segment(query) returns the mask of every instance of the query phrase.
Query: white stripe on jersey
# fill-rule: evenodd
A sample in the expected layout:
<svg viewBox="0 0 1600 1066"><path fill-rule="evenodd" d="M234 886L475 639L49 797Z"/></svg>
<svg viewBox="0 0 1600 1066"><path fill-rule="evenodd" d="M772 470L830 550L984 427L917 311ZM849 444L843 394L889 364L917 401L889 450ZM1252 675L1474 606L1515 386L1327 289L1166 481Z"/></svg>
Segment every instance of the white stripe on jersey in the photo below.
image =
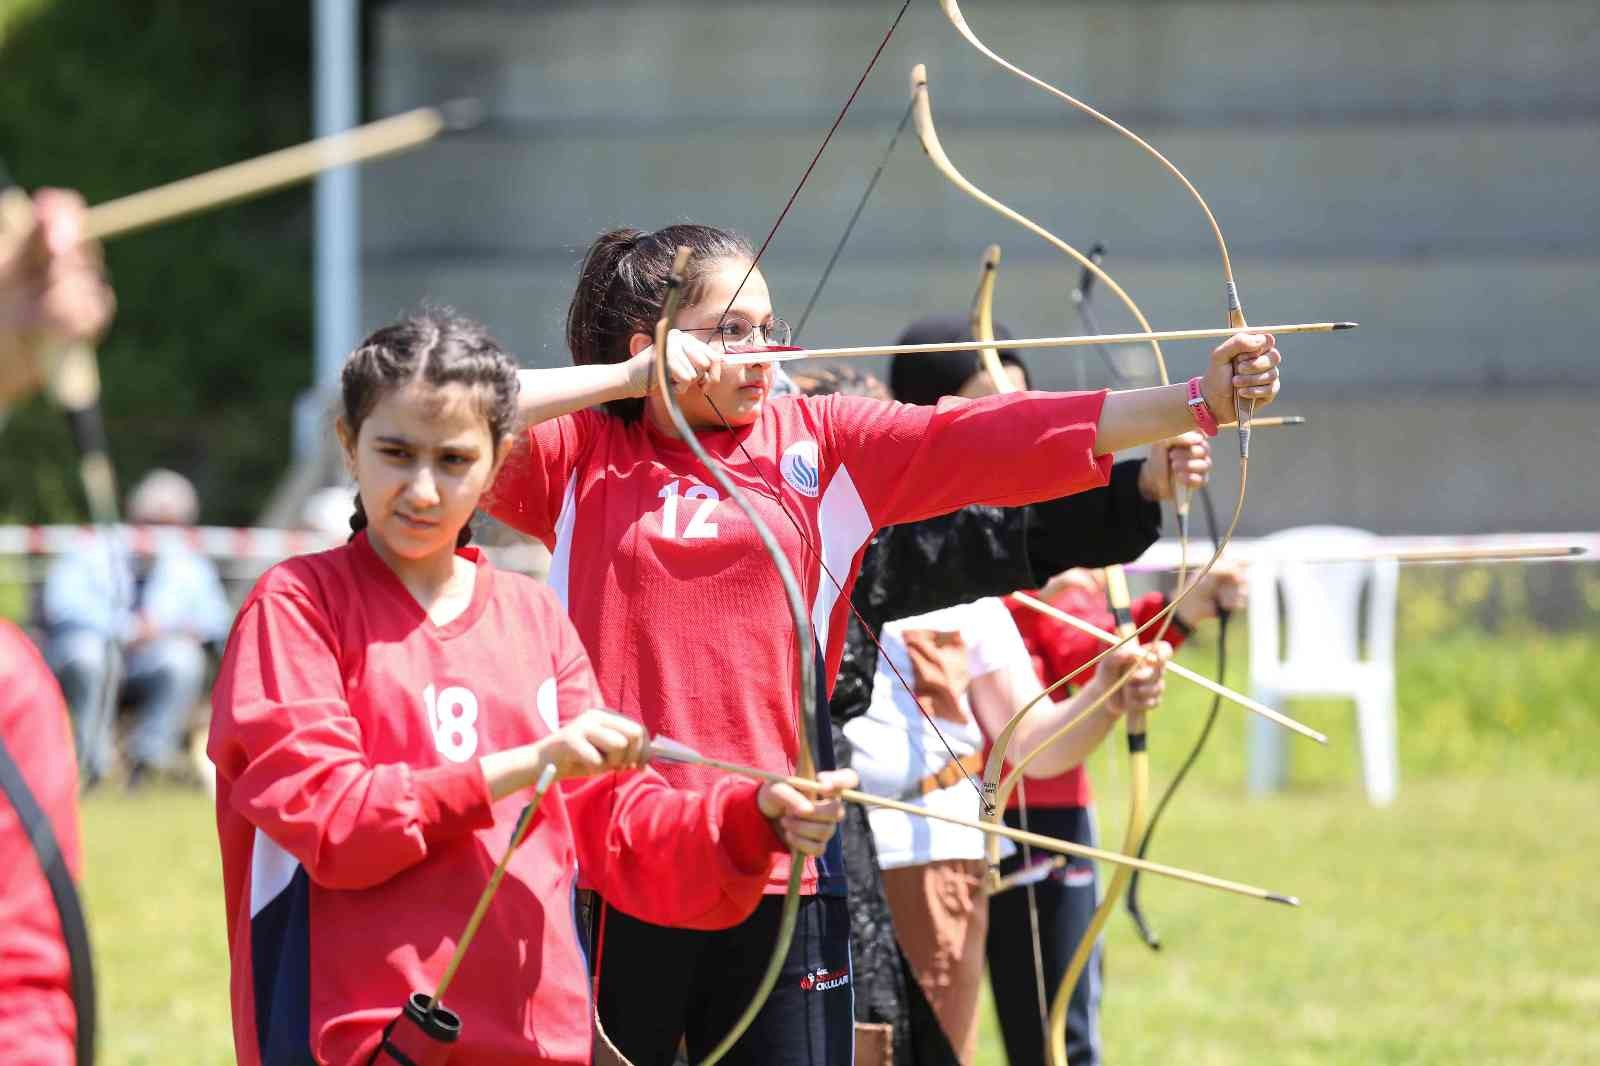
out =
<svg viewBox="0 0 1600 1066"><path fill-rule="evenodd" d="M552 557L547 578L547 583L564 609L569 609L568 590L570 575L570 561L573 529L576 521L575 490L578 474L574 473L567 481L554 529L556 544Z"/></svg>
<svg viewBox="0 0 1600 1066"><path fill-rule="evenodd" d="M300 864L292 855L278 845L265 833L258 829L254 832L250 871L251 880L250 917L254 918L287 888Z"/></svg>
<svg viewBox="0 0 1600 1066"><path fill-rule="evenodd" d="M847 469L841 465L833 475L817 509L817 523L821 539L817 594L812 610L812 624L820 648L828 649L831 616L841 591L828 576L830 572L836 576L848 575L854 558L872 535L874 528L863 501Z"/></svg>

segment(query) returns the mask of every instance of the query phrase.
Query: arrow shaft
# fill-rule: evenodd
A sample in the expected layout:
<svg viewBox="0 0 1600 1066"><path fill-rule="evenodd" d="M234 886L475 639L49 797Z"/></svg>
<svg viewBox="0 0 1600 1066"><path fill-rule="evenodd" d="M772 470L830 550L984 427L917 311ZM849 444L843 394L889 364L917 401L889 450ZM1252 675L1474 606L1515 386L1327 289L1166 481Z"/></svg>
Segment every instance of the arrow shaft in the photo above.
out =
<svg viewBox="0 0 1600 1066"><path fill-rule="evenodd" d="M1167 670L1276 724L1323 744L1327 743L1327 736L1273 709L1174 662L1168 662ZM1118 643L1119 638L1113 634L1065 612L1026 593L1018 592L1012 598L1023 605L1108 644Z"/></svg>
<svg viewBox="0 0 1600 1066"><path fill-rule="evenodd" d="M1081 857L1142 870L1146 872L1247 897L1297 906L1299 900L1254 886L1135 858L1115 852L1070 842L1005 826L938 812L909 803L846 788L839 793L842 799L865 806L894 810L1001 837L1055 854ZM712 768L758 780L785 784L809 792L822 791L824 786L814 779L778 773L704 756L680 745L664 750L652 747L652 756Z"/></svg>
<svg viewBox="0 0 1600 1066"><path fill-rule="evenodd" d="M746 365L785 362L804 359L849 358L906 354L925 354L971 350L978 346L972 340L912 345L888 345L730 353L723 361L725 365ZM1157 341L1224 339L1240 331L1232 328L1205 328L1186 330L1028 338L1003 341L1001 346L1009 350L1029 350ZM1347 330L1355 327L1356 323L1338 322L1317 322L1252 327L1252 331L1282 335L1324 333Z"/></svg>
<svg viewBox="0 0 1600 1066"><path fill-rule="evenodd" d="M435 138L446 126L445 116L436 108L419 108L396 116L99 204L88 211L85 238L103 240L131 233L196 213L256 196L307 179L326 170L408 150Z"/></svg>

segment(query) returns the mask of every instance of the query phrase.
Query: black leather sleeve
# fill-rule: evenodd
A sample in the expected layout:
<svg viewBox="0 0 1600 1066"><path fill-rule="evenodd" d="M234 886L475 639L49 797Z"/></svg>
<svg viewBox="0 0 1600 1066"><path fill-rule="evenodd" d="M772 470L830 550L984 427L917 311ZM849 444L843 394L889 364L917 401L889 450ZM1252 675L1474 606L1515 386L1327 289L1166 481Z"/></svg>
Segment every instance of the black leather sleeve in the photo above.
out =
<svg viewBox="0 0 1600 1066"><path fill-rule="evenodd" d="M1026 537L1027 552L1032 573L1029 585L1040 586L1052 575L1073 567L1095 568L1130 562L1142 555L1160 536L1162 520L1161 505L1145 500L1138 489L1138 478L1144 459L1116 462L1107 487L1025 507L1029 519Z"/></svg>

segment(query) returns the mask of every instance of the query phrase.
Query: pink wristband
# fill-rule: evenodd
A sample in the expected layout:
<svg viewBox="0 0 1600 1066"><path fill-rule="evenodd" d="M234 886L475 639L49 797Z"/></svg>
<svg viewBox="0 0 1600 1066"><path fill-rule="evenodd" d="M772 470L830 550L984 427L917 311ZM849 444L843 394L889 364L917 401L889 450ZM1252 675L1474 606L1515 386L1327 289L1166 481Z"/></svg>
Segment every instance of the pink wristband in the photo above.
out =
<svg viewBox="0 0 1600 1066"><path fill-rule="evenodd" d="M1196 375L1187 382L1188 405L1197 428L1207 437L1216 437L1219 429L1217 420L1205 399L1201 390L1202 377Z"/></svg>

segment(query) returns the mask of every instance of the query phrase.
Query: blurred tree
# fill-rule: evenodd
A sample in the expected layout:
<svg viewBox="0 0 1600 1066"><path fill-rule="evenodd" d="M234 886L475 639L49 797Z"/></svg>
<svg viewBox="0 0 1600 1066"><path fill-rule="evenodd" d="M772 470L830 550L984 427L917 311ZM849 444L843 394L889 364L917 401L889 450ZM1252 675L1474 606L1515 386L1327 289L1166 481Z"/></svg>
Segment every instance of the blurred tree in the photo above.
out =
<svg viewBox="0 0 1600 1066"><path fill-rule="evenodd" d="M76 187L95 203L297 142L309 136L310 6L260 0L0 0L0 155L18 184ZM291 404L310 376L309 190L301 188L115 241L106 250L120 305L117 319L101 350L106 421L119 477L124 485L153 465L169 466L190 476L201 490L204 522L248 524L288 460ZM70 439L60 416L41 400L14 414L0 446L0 521L71 521L85 515Z"/></svg>

